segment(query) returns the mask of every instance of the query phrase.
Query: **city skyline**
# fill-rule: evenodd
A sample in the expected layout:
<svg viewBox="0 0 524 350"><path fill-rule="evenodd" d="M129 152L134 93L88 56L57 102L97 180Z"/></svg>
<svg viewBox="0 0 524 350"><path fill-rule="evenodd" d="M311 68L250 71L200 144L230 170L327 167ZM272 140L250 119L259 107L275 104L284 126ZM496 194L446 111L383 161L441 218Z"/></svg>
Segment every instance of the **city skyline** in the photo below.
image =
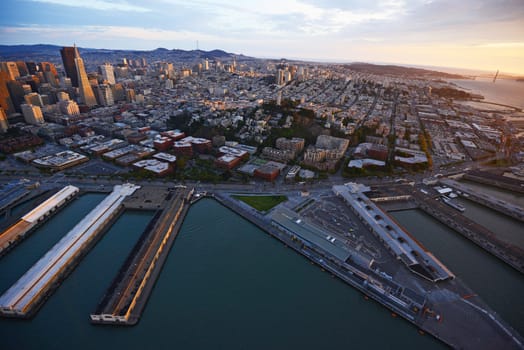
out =
<svg viewBox="0 0 524 350"><path fill-rule="evenodd" d="M467 1L459 3L448 1L382 1L372 4L361 1L337 1L297 0L282 2L266 1L262 7L254 1L235 4L225 1L199 1L189 4L176 0L153 0L145 4L137 1L112 2L101 0L87 2L56 0L8 0L5 6L6 10L0 21L1 44L29 44L44 43L68 46L74 42L80 47L151 50L158 47L188 49L200 48L206 51L217 48L256 57L291 58L345 62L363 61L464 68L524 74L524 7L520 1Z"/></svg>

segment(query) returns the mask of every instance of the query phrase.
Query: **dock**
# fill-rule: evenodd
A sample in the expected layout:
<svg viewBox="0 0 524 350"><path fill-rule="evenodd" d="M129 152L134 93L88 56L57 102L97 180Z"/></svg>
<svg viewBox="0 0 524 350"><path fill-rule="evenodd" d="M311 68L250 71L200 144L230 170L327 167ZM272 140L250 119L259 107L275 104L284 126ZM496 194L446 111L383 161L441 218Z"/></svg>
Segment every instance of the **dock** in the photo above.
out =
<svg viewBox="0 0 524 350"><path fill-rule="evenodd" d="M524 210L520 207L485 194L481 193L470 188L457 181L449 179L441 179L440 182L466 195L467 195L467 199L487 207L498 212L511 217L517 220L524 222Z"/></svg>
<svg viewBox="0 0 524 350"><path fill-rule="evenodd" d="M106 293L95 312L90 315L91 322L95 324L107 324L132 326L138 322L159 274L190 206L193 193L193 189L179 187L170 191L167 196L167 203L162 211L158 212L139 240ZM135 195L134 202L139 201L140 197Z"/></svg>
<svg viewBox="0 0 524 350"><path fill-rule="evenodd" d="M333 191L337 196L341 196L354 213L361 219L372 233L386 246L388 251L410 269L414 273L433 282L442 281L456 276L449 270L434 256L430 253L415 239L405 231L377 207L364 193L363 186L357 186L357 184L347 184L345 185L333 186Z"/></svg>
<svg viewBox="0 0 524 350"><path fill-rule="evenodd" d="M227 194L217 193L207 193L211 197L249 221L320 267L325 271L335 276L377 302L422 330L454 348L472 349L487 348L522 349L524 341L521 336L503 321L478 297L473 300L465 300L462 296L474 293L457 277L453 278L451 273L443 265L434 283L426 277L416 273L411 275L409 284L404 278L398 278L377 273L372 264L366 267L367 261L360 259L354 251L343 251L327 240L319 245L319 241L311 235L322 228L308 225L299 214L277 208L267 215L239 203ZM406 264L399 261L400 267L413 271ZM432 264L439 264L436 258ZM398 276L407 276L400 272Z"/></svg>
<svg viewBox="0 0 524 350"><path fill-rule="evenodd" d="M424 196L414 192L412 197L418 202L419 208L445 225L449 227L488 252L501 260L521 273L524 273L524 252L521 248L498 239L494 233L485 227L460 214L457 210L451 208L432 198Z"/></svg>
<svg viewBox="0 0 524 350"><path fill-rule="evenodd" d="M65 277L71 272L79 261L96 241L107 226L122 211L122 201L140 187L131 184L115 185L113 192L109 195L90 212L37 262L12 286L0 297L0 315L6 317L27 318L31 317ZM46 206L30 213L24 217L28 222L37 221L43 216Z"/></svg>
<svg viewBox="0 0 524 350"><path fill-rule="evenodd" d="M482 184L493 186L504 190L524 194L524 182L517 179L491 173L491 172L476 170L470 170L464 174L463 178L467 180Z"/></svg>
<svg viewBox="0 0 524 350"><path fill-rule="evenodd" d="M24 239L29 233L49 218L79 193L79 189L74 186L66 186L45 201L29 212L14 224L9 227L0 234L0 257L2 256Z"/></svg>

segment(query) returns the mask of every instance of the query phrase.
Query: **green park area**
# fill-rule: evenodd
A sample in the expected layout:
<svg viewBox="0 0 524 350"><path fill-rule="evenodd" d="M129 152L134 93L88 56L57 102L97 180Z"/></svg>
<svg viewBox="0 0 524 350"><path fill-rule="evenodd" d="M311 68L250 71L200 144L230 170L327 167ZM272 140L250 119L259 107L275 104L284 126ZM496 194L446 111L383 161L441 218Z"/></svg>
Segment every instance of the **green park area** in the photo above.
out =
<svg viewBox="0 0 524 350"><path fill-rule="evenodd" d="M236 195L232 197L238 200L240 200L244 202L259 211L266 211L285 201L287 201L287 197L282 195L268 196L258 196Z"/></svg>

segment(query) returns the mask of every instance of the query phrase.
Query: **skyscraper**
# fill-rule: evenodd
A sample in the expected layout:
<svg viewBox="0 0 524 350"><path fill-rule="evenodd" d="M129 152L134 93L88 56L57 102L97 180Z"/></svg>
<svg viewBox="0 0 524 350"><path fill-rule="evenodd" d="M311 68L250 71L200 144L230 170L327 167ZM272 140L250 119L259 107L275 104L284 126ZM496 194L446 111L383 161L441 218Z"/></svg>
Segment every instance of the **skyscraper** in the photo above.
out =
<svg viewBox="0 0 524 350"><path fill-rule="evenodd" d="M23 61L16 61L16 65L17 65L20 76L25 76L29 75L29 72L26 63Z"/></svg>
<svg viewBox="0 0 524 350"><path fill-rule="evenodd" d="M53 63L47 62L41 62L39 65L44 75L45 80L54 87L58 87L59 86L58 81L58 74L55 67Z"/></svg>
<svg viewBox="0 0 524 350"><path fill-rule="evenodd" d="M0 106L0 133L5 133L9 127L9 125L7 117L5 111Z"/></svg>
<svg viewBox="0 0 524 350"><path fill-rule="evenodd" d="M11 81L7 81L7 88L9 92L10 97L15 110L18 112L21 112L21 105L25 102L24 95L25 97L25 92L22 86L23 85L21 82L13 80L9 80Z"/></svg>
<svg viewBox="0 0 524 350"><path fill-rule="evenodd" d="M78 74L76 69L75 58L75 54L77 50L76 47L63 47L60 51L66 74L71 80L72 85L75 87L79 87L78 80Z"/></svg>
<svg viewBox="0 0 524 350"><path fill-rule="evenodd" d="M109 84L113 85L116 83L115 78L113 67L110 63L106 63L103 65L99 66L99 71L103 78L103 80L107 81Z"/></svg>
<svg viewBox="0 0 524 350"><path fill-rule="evenodd" d="M42 98L42 97L40 94L32 92L33 93L26 94L24 97L25 103L31 105L40 106L38 107L43 107L44 105Z"/></svg>
<svg viewBox="0 0 524 350"><path fill-rule="evenodd" d="M111 106L114 104L114 100L112 91L109 85L105 84L100 84L98 87L98 94L99 100L101 105L106 106Z"/></svg>
<svg viewBox="0 0 524 350"><path fill-rule="evenodd" d="M10 79L9 74L6 72L0 71L0 108L1 108L8 114L14 113L15 112L14 105L13 105L7 85L7 83Z"/></svg>
<svg viewBox="0 0 524 350"><path fill-rule="evenodd" d="M10 62L2 62L1 65L1 69L9 74L9 76L11 80L15 80L18 77L20 77L20 74L16 62L8 61Z"/></svg>
<svg viewBox="0 0 524 350"><path fill-rule="evenodd" d="M34 62L25 62L28 72L28 74L32 75L37 73L38 71L38 65Z"/></svg>
<svg viewBox="0 0 524 350"><path fill-rule="evenodd" d="M89 107L93 107L93 106L97 105L97 102L87 76L85 69L83 60L80 56L78 51L76 47L74 47L75 51L75 56L74 60L76 68L77 74L78 74L77 79L79 85L80 95L83 103Z"/></svg>
<svg viewBox="0 0 524 350"><path fill-rule="evenodd" d="M44 123L44 120L42 112L40 107L38 106L30 105L26 104L22 104L21 107L22 112L26 123L34 125L40 124Z"/></svg>

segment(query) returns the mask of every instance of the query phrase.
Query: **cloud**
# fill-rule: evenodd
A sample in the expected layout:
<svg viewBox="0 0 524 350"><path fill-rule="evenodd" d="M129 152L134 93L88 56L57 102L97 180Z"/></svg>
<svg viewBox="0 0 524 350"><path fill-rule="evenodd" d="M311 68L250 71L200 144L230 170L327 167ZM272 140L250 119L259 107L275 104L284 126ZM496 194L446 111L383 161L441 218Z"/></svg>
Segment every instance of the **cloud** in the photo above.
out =
<svg viewBox="0 0 524 350"><path fill-rule="evenodd" d="M118 0L105 1L103 0L89 0L85 1L79 0L32 0L33 2L37 2L70 7L77 7L104 11L109 10L113 10L131 12L137 12L142 13L151 11L151 9L144 7L136 5L131 4L126 1Z"/></svg>
<svg viewBox="0 0 524 350"><path fill-rule="evenodd" d="M478 46L478 47L489 48L516 48L514 49L520 48L524 48L524 42L497 42L495 43L487 43L479 45Z"/></svg>

